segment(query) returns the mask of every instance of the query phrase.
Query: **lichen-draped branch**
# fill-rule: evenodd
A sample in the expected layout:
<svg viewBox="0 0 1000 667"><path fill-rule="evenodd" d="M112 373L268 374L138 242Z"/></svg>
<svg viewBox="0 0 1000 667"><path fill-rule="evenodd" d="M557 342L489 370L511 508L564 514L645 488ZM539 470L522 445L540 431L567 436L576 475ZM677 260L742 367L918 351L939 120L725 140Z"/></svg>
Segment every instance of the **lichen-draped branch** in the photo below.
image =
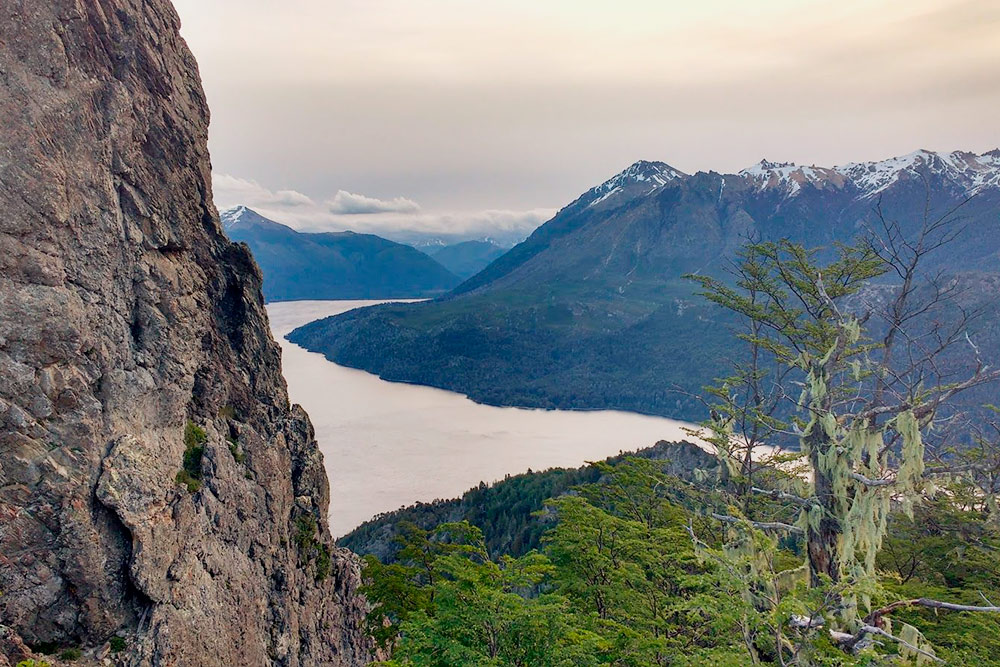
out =
<svg viewBox="0 0 1000 667"><path fill-rule="evenodd" d="M795 423L810 485L803 494L748 485L746 496L765 496L797 506L800 515L793 532L786 523L753 521L728 515L712 514L718 521L765 530L778 530L804 535L812 589L832 585L841 591L831 613L841 626L859 631L873 625L859 618L872 607L867 585L875 579L875 560L885 538L890 510L898 504L912 516L912 504L923 490L926 475L924 434L940 407L962 391L999 379L1000 374L979 361L966 379L936 385L926 380L933 375L936 357L962 336L963 330L945 332L927 353L913 354L914 338L905 328L918 316L927 316L949 295L948 289L932 289L930 298L921 303L918 291L920 258L941 245L930 237L944 229L940 221L928 222L905 260L889 252L896 245L871 241L855 246L837 246L835 259L821 267L814 252L787 241L749 244L740 256L734 285L704 276L692 276L708 299L747 318L753 325L741 338L752 346L755 364L758 354L764 353L793 373L781 376L789 383L797 380L802 389L795 406L803 417ZM888 332L874 340L866 327L877 313L848 300L873 279L891 270L902 277L902 284L877 318ZM730 418L709 422L724 470L731 476L740 471L730 443L741 438ZM723 401L714 415L748 415L746 406L734 405L733 377L712 394ZM930 656L917 629L905 625L901 635L882 634L921 655ZM752 385L754 376L737 376L736 380Z"/></svg>

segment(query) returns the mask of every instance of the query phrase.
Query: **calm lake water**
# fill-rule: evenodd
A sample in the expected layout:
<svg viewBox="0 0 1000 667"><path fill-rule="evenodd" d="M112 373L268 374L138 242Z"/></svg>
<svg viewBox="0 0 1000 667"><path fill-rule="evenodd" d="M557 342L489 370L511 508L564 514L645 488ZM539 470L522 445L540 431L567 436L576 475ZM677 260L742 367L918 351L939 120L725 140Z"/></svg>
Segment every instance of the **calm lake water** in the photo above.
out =
<svg viewBox="0 0 1000 667"><path fill-rule="evenodd" d="M312 419L331 483L331 528L336 537L344 534L375 515L417 502L458 496L481 481L491 482L512 474L555 467L578 467L586 462L652 445L657 441L688 439L683 422L616 411L576 412L493 407L477 404L460 394L432 388L384 381L366 372L342 367L288 342L284 337L297 326L379 301L300 301L269 304L268 309L272 330L283 349L283 367L292 402L302 404Z"/></svg>

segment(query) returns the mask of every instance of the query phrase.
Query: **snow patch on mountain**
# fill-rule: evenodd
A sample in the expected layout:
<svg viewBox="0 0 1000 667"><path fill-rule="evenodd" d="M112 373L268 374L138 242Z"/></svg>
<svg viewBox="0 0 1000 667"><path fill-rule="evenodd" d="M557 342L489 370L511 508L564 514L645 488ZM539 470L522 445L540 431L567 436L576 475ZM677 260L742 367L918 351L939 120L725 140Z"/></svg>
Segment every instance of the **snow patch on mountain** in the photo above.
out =
<svg viewBox="0 0 1000 667"><path fill-rule="evenodd" d="M876 162L852 163L835 168L853 181L866 197L872 197L882 192L902 178L908 176L920 178L922 173L936 173L971 196L987 188L1000 186L1000 149L979 155L969 152L959 151L943 154L925 150L919 150L909 154Z"/></svg>
<svg viewBox="0 0 1000 667"><path fill-rule="evenodd" d="M807 183L818 188L842 188L851 183L857 190L859 198L875 197L902 179L935 175L970 196L989 188L1000 187L1000 149L981 154L960 151L941 153L924 150L879 161L851 163L830 168L807 166L764 160L741 171L738 175L760 189L778 189L788 196L797 195Z"/></svg>
<svg viewBox="0 0 1000 667"><path fill-rule="evenodd" d="M241 205L220 212L220 220L224 229L228 229L240 222L243 217L249 213L253 213L250 209Z"/></svg>
<svg viewBox="0 0 1000 667"><path fill-rule="evenodd" d="M590 199L588 206L595 206L618 194L623 193L633 196L649 195L674 180L686 178L688 175L662 162L638 161L610 179L589 191L583 196Z"/></svg>
<svg viewBox="0 0 1000 667"><path fill-rule="evenodd" d="M810 184L818 188L828 187L843 188L846 178L834 169L811 166L801 166L788 162L771 162L765 159L752 166L740 171L738 175L750 181L760 189L775 188L781 188L790 196L798 193L804 184Z"/></svg>

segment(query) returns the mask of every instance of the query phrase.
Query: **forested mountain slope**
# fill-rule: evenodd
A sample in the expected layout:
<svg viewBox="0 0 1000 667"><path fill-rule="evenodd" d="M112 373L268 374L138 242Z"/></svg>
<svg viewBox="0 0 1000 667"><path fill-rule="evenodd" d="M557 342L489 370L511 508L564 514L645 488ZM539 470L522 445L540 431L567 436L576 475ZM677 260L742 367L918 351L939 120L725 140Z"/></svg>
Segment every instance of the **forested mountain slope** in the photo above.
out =
<svg viewBox="0 0 1000 667"><path fill-rule="evenodd" d="M519 556L539 547L542 534L552 525L550 520L539 514L546 500L569 493L578 485L597 482L602 474L598 467L590 464L576 469L559 468L510 476L494 484L481 483L458 498L417 504L373 518L338 540L339 544L361 555L374 555L384 562L394 562L399 546L398 540L403 524L411 524L429 531L441 523L467 521L482 530L490 553ZM671 475L683 479L692 479L696 470L713 471L718 465L716 458L694 444L661 442L628 455L656 461ZM620 462L625 455L607 458L608 463Z"/></svg>
<svg viewBox="0 0 1000 667"><path fill-rule="evenodd" d="M698 297L684 273L723 274L736 251L747 241L788 238L811 247L830 247L897 224L900 235L911 238L926 220L947 217L957 237L923 263L928 272L944 271L962 282L961 305L971 311L996 309L991 290L1000 268L1000 152L940 154L920 151L900 158L828 168L762 162L737 174L699 173L689 176L663 163L639 162L578 198L527 239L445 297L429 303L374 307L305 325L289 338L344 365L365 369L391 380L421 383L463 392L476 400L492 404L571 408L618 408L688 419L703 417L701 406L692 396L723 371L732 346L732 321ZM969 335L983 350L1000 356L1000 335L994 318L982 317L970 324Z"/></svg>
<svg viewBox="0 0 1000 667"><path fill-rule="evenodd" d="M303 233L265 218L252 210L242 206L222 212L221 220L230 239L247 243L263 274L263 292L268 302L308 299L374 299L422 297L440 295L459 283L460 279L435 260L407 245L396 243L374 235L349 232L325 233Z"/></svg>

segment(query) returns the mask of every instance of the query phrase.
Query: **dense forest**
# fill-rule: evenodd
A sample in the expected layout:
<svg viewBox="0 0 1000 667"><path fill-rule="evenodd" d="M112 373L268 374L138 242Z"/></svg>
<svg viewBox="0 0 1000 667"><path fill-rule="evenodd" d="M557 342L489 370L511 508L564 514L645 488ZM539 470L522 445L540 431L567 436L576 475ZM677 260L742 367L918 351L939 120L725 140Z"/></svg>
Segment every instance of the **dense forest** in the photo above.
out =
<svg viewBox="0 0 1000 667"><path fill-rule="evenodd" d="M542 511L546 501L571 492L580 485L599 481L602 475L601 468L594 463L575 469L556 468L544 471L508 476L502 481L489 485L482 483L466 492L461 498L420 503L375 517L338 540L338 544L362 555L373 555L383 562L396 562L401 546L399 539L403 525L430 530L441 524L466 521L482 531L485 545L490 554L520 556L531 550L540 548L543 534L552 525L554 514ZM719 461L699 447L689 443L668 443L662 441L651 447L606 459L606 464L617 464L629 456L658 461L665 472L683 479L692 479L695 471L715 472Z"/></svg>
<svg viewBox="0 0 1000 667"><path fill-rule="evenodd" d="M692 276L706 298L740 317L746 356L704 393L712 418L705 423L718 465L688 467L684 478L661 457L620 457L577 471L523 476L468 493L464 500L367 527L376 532L391 529L396 549L366 557L366 590L373 604L369 625L394 665L702 665L776 664L781 665L996 664L1000 649L1000 487L1000 424L992 417L976 417L965 439L956 439L948 402L966 390L994 386L1000 374L984 361L948 374L939 366L952 345L968 344L962 327L915 328L924 315L949 308L949 292L920 271L921 259L949 241L948 227L929 221L915 240L903 241L890 227L879 241L836 247L833 260L786 241L747 244L733 264L734 280ZM902 287L885 300L858 305L857 295L889 270L900 275ZM797 450L774 450L763 447L780 435L797 439ZM431 528L428 516L446 521ZM552 494L535 512L539 496ZM797 409L787 418L788 401Z"/></svg>
<svg viewBox="0 0 1000 667"><path fill-rule="evenodd" d="M677 665L778 663L772 632L780 613L787 619L811 616L824 600L807 589L801 576L802 544L794 539L773 540L757 530L751 536L770 548L759 592L746 588L750 563L729 563L727 540L739 531L689 507L725 507L724 497L663 473L660 466L638 458L602 466L602 477L548 502L544 510L554 516L540 548L517 557L489 552L481 530L467 522L443 524L428 532L411 524L400 524L398 562L384 565L373 556L366 557L367 595L378 604L369 621L385 646L395 646L391 664L440 665L490 664L503 665ZM979 605L1000 598L1000 533L980 507L956 499L972 490L956 483L955 495L924 499L915 505L912 519L896 511L877 564L881 576L871 598L873 606L927 596L957 604ZM995 615L912 608L895 613L892 622L917 628L938 657L954 665L995 664L1000 653L1000 620ZM907 656L897 645L873 646L848 656L815 628L798 628L782 639L797 644L799 664L880 664L875 655ZM778 610L762 609L756 598L767 590L782 598ZM775 510L768 498L756 508L762 512Z"/></svg>

